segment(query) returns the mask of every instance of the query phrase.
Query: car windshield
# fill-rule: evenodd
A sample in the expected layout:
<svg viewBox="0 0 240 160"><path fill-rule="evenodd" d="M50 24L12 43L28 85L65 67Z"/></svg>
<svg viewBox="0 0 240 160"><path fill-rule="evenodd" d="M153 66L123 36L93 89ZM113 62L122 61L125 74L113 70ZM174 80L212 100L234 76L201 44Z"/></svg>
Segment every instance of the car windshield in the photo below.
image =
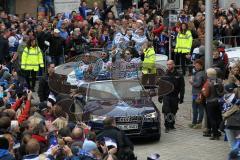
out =
<svg viewBox="0 0 240 160"><path fill-rule="evenodd" d="M98 82L90 84L88 95L88 100L104 100L109 99L113 100L130 99L140 99L142 95L144 92L143 88L138 81L134 81L128 80L130 81L112 81Z"/></svg>

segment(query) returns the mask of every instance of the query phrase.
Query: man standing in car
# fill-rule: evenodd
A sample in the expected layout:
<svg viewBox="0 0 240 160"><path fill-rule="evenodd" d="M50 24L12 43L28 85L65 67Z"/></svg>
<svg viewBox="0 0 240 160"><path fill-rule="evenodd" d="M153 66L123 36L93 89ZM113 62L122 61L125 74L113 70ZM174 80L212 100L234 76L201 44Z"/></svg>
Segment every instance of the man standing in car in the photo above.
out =
<svg viewBox="0 0 240 160"><path fill-rule="evenodd" d="M169 60L167 63L167 70L165 76L162 77L162 80L165 80L171 83L174 87L173 91L163 97L162 101L163 101L162 111L164 114L165 124L165 132L168 133L170 129L171 130L176 128L174 126L175 122L175 116L177 112L178 108L178 104L184 103L183 102L185 90L185 84L183 76L175 69L175 64L173 60ZM161 101L161 98L158 99Z"/></svg>

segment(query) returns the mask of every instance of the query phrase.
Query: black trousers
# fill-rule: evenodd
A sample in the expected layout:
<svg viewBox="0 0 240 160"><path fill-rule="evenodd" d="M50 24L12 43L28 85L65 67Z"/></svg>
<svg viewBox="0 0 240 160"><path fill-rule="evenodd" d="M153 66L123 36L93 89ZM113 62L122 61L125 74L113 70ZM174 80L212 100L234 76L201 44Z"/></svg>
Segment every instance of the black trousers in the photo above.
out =
<svg viewBox="0 0 240 160"><path fill-rule="evenodd" d="M208 126L209 125L210 125L208 129L210 129L212 132L213 136L219 136L219 132L218 131L220 124L222 120L221 111L220 106L218 102L210 102L210 103L208 102L206 106L207 115L209 122Z"/></svg>
<svg viewBox="0 0 240 160"><path fill-rule="evenodd" d="M164 122L165 128L169 129L174 127L175 123L176 115L178 108L178 101L179 103L178 97L174 97L167 96L163 97L163 104L162 111L164 115Z"/></svg>
<svg viewBox="0 0 240 160"><path fill-rule="evenodd" d="M210 118L208 113L207 106L205 104L204 107L206 112L207 126L206 126L208 130L209 133L211 133L211 127Z"/></svg>
<svg viewBox="0 0 240 160"><path fill-rule="evenodd" d="M36 83L36 79L37 71L31 70L26 70L24 71L25 75L25 78L29 88L32 89L34 89Z"/></svg>
<svg viewBox="0 0 240 160"><path fill-rule="evenodd" d="M174 60L176 64L177 65L181 66L179 68L181 67L182 71L182 74L185 75L186 73L186 65L190 65L191 64L191 60L187 58L186 57L187 54L182 53L179 53L175 54ZM192 73L192 67L188 67L189 73Z"/></svg>

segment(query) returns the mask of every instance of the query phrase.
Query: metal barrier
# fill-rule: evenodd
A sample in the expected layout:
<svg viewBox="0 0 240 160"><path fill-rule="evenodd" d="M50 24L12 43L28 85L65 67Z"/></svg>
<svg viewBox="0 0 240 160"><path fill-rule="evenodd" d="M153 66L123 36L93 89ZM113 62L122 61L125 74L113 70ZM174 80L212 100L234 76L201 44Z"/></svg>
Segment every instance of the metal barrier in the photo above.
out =
<svg viewBox="0 0 240 160"><path fill-rule="evenodd" d="M230 48L240 46L240 36L225 36L223 37L215 37L214 36L213 41L218 41L222 42L222 45L226 48ZM171 41L172 43L170 48L172 49L170 51L168 46L165 46L165 50L168 50L165 52L167 56L172 58L171 59L175 61L176 65L176 67L181 68L182 66L182 60L183 59L179 58L179 54L174 53L175 43L176 43L175 39L172 39ZM196 38L198 39L193 39L193 44L192 49L193 49L201 44L203 44L204 46L205 38ZM191 68L192 66L192 62L188 59L186 64L185 62L185 66ZM159 45L156 44L160 42L157 42L155 40L155 51L158 52L159 50Z"/></svg>
<svg viewBox="0 0 240 160"><path fill-rule="evenodd" d="M218 39L215 38L215 40L218 40L222 42L225 46L225 48L228 48L240 46L240 36L223 36L225 37L221 37Z"/></svg>

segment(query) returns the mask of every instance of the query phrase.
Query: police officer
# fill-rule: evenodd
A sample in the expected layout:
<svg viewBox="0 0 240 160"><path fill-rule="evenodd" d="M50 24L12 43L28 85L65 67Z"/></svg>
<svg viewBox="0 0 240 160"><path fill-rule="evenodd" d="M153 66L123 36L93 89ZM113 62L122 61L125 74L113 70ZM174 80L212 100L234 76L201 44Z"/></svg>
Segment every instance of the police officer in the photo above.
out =
<svg viewBox="0 0 240 160"><path fill-rule="evenodd" d="M176 42L176 46L174 50L175 54L176 52L178 57L179 55L179 59L176 60L178 60L182 63L181 64L183 74L184 76L186 71L185 68L185 63L190 63L189 59L191 58L190 54L192 46L192 42L193 40L191 31L188 29L188 25L186 23L182 23L180 29L180 30L177 36ZM191 71L189 68L189 72L191 75Z"/></svg>
<svg viewBox="0 0 240 160"><path fill-rule="evenodd" d="M163 101L162 111L164 115L165 123L165 132L168 133L170 129L175 129L174 125L175 123L175 116L177 112L178 108L178 104L184 103L183 102L185 90L185 84L183 76L175 69L175 64L173 60L169 60L167 63L167 69L166 73L164 77L162 77L162 80L165 80L173 84L174 88L173 91L163 97L162 101ZM160 96L159 101L161 101L161 97Z"/></svg>

